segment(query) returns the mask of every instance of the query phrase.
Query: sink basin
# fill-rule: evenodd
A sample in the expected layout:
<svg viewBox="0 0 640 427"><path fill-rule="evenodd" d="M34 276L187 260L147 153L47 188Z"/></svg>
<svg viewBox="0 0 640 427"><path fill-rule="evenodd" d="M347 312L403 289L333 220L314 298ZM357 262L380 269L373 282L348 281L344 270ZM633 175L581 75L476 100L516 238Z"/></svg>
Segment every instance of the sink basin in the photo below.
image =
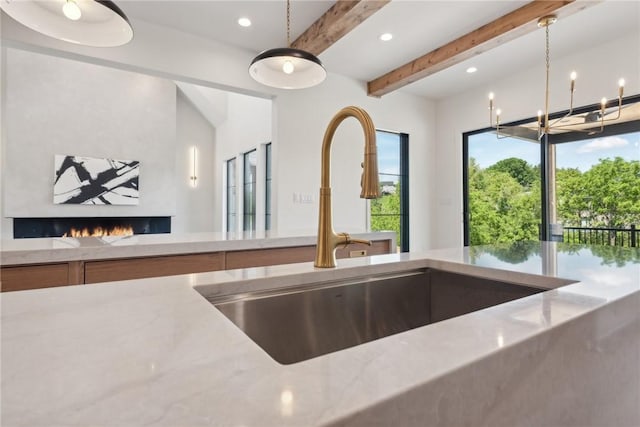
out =
<svg viewBox="0 0 640 427"><path fill-rule="evenodd" d="M514 299L542 291L533 288L447 272L423 269L391 275L364 277L348 281L321 283L283 290L253 293L210 302L276 361L282 364L291 364L340 350Z"/></svg>

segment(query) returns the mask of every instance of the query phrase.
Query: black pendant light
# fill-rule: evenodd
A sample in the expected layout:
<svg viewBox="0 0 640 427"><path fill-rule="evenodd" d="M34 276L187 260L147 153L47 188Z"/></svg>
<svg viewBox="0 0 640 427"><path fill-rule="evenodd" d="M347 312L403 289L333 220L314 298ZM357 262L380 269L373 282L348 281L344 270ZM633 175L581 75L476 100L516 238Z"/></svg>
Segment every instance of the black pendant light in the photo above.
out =
<svg viewBox="0 0 640 427"><path fill-rule="evenodd" d="M252 78L265 85L283 89L300 89L314 86L322 82L326 77L326 72L320 60L314 55L306 51L290 47L290 0L287 0L287 47L270 49L263 52L254 58L249 67L249 72Z"/></svg>
<svg viewBox="0 0 640 427"><path fill-rule="evenodd" d="M116 4L107 0L52 0L44 1L0 0L0 8L12 18L33 30L57 39L77 44L98 47L112 47L127 44L133 37L133 30L126 16Z"/></svg>

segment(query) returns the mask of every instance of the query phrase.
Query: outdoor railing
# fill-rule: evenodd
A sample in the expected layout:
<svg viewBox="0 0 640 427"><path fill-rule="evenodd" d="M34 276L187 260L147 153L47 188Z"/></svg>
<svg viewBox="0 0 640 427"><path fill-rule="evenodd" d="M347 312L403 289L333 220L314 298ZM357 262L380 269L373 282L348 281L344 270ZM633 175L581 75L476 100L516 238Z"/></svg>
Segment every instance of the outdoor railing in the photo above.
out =
<svg viewBox="0 0 640 427"><path fill-rule="evenodd" d="M564 242L571 243L596 244L613 246L640 247L640 231L634 224L629 228L601 228L579 227L564 227Z"/></svg>

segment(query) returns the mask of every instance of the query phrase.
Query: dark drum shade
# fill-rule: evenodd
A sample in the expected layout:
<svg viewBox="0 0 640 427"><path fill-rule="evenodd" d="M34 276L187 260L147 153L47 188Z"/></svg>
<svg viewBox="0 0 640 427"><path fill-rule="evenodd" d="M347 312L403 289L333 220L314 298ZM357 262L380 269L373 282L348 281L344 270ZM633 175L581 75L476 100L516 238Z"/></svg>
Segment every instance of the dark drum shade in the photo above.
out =
<svg viewBox="0 0 640 427"><path fill-rule="evenodd" d="M249 72L252 78L261 83L268 86L285 89L300 89L314 86L322 82L326 77L326 72L320 60L315 56L307 51L291 48L274 48L263 52L254 58L249 68Z"/></svg>

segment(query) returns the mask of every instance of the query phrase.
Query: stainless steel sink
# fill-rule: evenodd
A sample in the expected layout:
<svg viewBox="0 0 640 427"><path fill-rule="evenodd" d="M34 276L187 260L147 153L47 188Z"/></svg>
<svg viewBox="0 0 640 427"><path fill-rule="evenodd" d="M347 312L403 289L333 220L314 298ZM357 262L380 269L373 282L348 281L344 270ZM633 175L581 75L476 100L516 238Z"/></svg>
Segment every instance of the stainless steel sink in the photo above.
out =
<svg viewBox="0 0 640 427"><path fill-rule="evenodd" d="M296 288L228 297L209 301L276 361L283 364L294 363L354 346L506 301L535 293L541 290L496 282L469 276L431 270L418 270L391 275L360 278L346 282L314 284Z"/></svg>

